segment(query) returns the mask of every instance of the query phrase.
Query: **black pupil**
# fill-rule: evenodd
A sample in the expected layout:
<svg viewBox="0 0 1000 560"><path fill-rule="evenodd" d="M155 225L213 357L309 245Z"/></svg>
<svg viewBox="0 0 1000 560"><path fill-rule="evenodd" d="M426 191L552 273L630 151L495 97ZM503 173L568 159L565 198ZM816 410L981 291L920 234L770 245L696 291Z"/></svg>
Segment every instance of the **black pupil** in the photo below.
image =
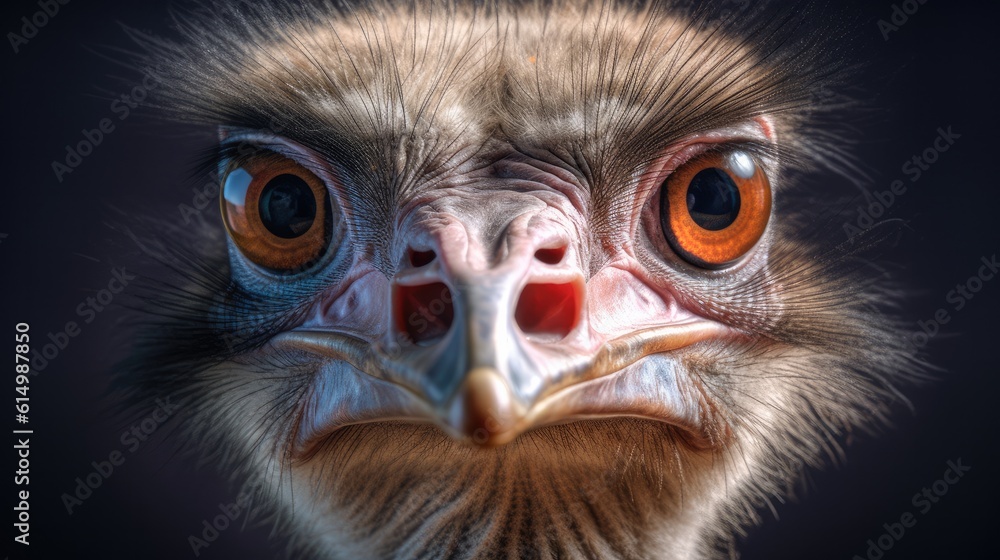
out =
<svg viewBox="0 0 1000 560"><path fill-rule="evenodd" d="M721 230L729 226L735 221L740 209L740 196L738 188L730 175L720 168L708 168L697 173L692 179L689 185L686 198L688 210L693 221L702 228L714 231Z"/></svg>
<svg viewBox="0 0 1000 560"><path fill-rule="evenodd" d="M259 203L259 211L262 223L273 234L282 238L297 238L310 229L316 217L316 202L312 189L302 178L289 174L283 174L271 179L261 192Z"/></svg>

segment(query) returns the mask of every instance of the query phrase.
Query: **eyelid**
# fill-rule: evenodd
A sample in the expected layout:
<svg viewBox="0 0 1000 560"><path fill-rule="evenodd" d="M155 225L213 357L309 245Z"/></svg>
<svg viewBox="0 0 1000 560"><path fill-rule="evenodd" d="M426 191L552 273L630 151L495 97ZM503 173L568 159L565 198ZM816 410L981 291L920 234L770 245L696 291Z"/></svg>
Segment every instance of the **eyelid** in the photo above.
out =
<svg viewBox="0 0 1000 560"><path fill-rule="evenodd" d="M745 138L728 138L717 142L696 141L685 146L679 151L673 154L665 164L663 168L668 171L663 180L679 168L693 160L711 153L723 153L735 151L742 151L748 153L757 163L761 165L764 171L771 174L773 163L777 156L777 147L771 142Z"/></svg>
<svg viewBox="0 0 1000 560"><path fill-rule="evenodd" d="M231 169L231 162L244 163L249 159L256 157L261 151L277 153L298 163L325 181L328 187L332 184L332 180L336 174L331 173L330 164L326 159L307 146L280 136L268 133L250 130L235 129L230 131L219 143L216 149L216 154L220 177L227 169ZM244 145L248 149L241 149Z"/></svg>
<svg viewBox="0 0 1000 560"><path fill-rule="evenodd" d="M261 143L241 141L227 141L219 145L217 153L220 176L224 177L229 171L248 164L271 154L292 160L318 176L322 177L311 158L305 158L294 150L290 150L285 145L274 143Z"/></svg>

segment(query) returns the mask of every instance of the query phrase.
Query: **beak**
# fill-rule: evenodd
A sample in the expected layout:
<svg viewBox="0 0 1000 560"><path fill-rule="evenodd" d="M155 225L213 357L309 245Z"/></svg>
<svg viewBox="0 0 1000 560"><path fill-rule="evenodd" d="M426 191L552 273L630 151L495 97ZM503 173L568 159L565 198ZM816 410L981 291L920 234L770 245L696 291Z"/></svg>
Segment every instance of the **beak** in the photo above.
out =
<svg viewBox="0 0 1000 560"><path fill-rule="evenodd" d="M499 236L483 235L450 216L436 220L437 227L412 236L412 243L390 284L388 327L381 343L373 345L355 336L324 329L296 330L277 336L280 343L349 363L369 376L389 383L408 395L410 404L354 417L431 421L453 437L486 447L504 444L533 427L600 415L590 399L565 397L583 383L612 374L652 353L670 351L720 334L721 325L704 319L641 329L610 339L593 330L588 314L589 305L581 247L571 241L570 228L547 208L539 213L526 213L509 223Z"/></svg>
<svg viewBox="0 0 1000 560"><path fill-rule="evenodd" d="M563 279L556 273L542 280L517 274L500 274L477 281L472 277L456 284L455 326L431 372L429 391L434 391L432 401L440 402L446 428L453 434L470 438L479 444L496 444L508 441L520 432L534 403L570 372L574 356L556 344L572 335L582 322L584 294L584 280L577 272L562 270Z"/></svg>
<svg viewBox="0 0 1000 560"><path fill-rule="evenodd" d="M483 445L504 444L523 430L537 400L578 372L587 357L566 341L585 331L585 280L567 240L551 237L541 246L526 236L506 235L506 254L496 258L459 231L448 236L452 244L437 243L432 263L404 268L393 280L391 297L393 333L405 365L402 379L397 379L430 405L436 422L451 435Z"/></svg>

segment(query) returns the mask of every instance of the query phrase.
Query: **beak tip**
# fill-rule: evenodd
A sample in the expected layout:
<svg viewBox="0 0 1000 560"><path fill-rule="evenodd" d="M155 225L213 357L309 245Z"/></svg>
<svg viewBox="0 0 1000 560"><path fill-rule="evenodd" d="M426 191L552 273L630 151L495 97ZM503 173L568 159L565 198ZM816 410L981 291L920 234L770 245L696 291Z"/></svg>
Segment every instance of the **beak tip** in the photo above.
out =
<svg viewBox="0 0 1000 560"><path fill-rule="evenodd" d="M491 446L503 444L515 437L517 427L524 415L524 409L516 400L508 384L498 370L488 367L476 367L469 371L451 403L448 420L449 428L480 446Z"/></svg>

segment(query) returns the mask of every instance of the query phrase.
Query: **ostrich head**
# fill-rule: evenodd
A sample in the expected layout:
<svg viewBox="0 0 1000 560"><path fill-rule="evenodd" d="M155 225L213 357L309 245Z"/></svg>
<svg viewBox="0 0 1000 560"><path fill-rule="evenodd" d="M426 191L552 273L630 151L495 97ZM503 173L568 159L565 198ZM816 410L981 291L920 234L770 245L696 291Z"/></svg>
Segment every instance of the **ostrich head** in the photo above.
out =
<svg viewBox="0 0 1000 560"><path fill-rule="evenodd" d="M839 438L884 416L898 372L913 366L893 323L876 310L887 292L863 278L847 250L812 241L834 195L814 190L797 196L791 179L822 164L845 165L840 142L826 127L831 113L811 94L836 76L829 46L787 14L737 15L708 26L709 15L668 5L623 2L453 3L419 1L400 6L378 2L352 7L241 6L182 17L179 41L145 38L162 79L161 98L180 118L219 130L211 165L219 170L221 214L217 225L180 236L190 256L176 259L182 282L164 289L149 302L161 319L142 340L130 384L138 394L181 395L190 442L240 480L253 481L266 507L300 547L323 558L705 558L724 553L758 507L786 491L801 469L839 451Z"/></svg>

